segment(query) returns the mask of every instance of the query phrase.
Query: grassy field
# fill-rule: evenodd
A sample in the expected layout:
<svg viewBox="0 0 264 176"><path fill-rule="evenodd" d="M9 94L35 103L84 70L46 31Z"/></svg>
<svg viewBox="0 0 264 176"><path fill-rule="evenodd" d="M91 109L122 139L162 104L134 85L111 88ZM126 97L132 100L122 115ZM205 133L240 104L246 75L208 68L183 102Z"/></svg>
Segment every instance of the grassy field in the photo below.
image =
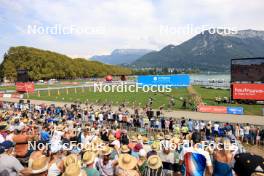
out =
<svg viewBox="0 0 264 176"><path fill-rule="evenodd" d="M127 92L122 93L114 92L105 93L95 92L92 91L91 88L76 88L76 94L74 88L68 90L68 95L66 89L61 89L59 96L57 90L50 90L50 96L48 95L48 91L41 91L39 96L37 91L28 95L28 98L42 100L59 101L72 102L76 101L85 102L87 101L100 104L105 103L111 103L114 105L118 105L125 102L127 105L132 106L134 105L142 107L148 103L148 99L151 97L154 99L153 104L153 108L159 108L160 106L164 106L166 110L169 105L169 100L172 95L175 99L175 107L170 109L181 109L182 103L179 97L188 97L189 94L186 88L172 89L172 92L168 93L154 93L150 92L146 93L141 91L137 93ZM203 102L209 105L237 106L241 106L244 108L245 114L252 115L262 115L262 105L257 105L235 104L218 104L214 101L216 96L222 97L229 97L229 90L211 89L203 88L199 86L193 86L198 95L202 97ZM34 87L38 88L55 87L64 86L57 84L53 85L37 85ZM0 91L3 90L15 90L15 86L8 86L4 87L0 87ZM27 98L27 94L25 97Z"/></svg>
<svg viewBox="0 0 264 176"><path fill-rule="evenodd" d="M47 91L41 91L39 96L37 91L28 95L30 99L46 100L55 101L63 101L70 102L77 101L84 102L88 101L100 104L105 103L111 103L114 105L118 105L125 102L128 106L138 105L142 107L148 103L148 99L151 97L154 99L153 104L153 108L158 108L161 106L168 107L169 101L172 95L175 99L175 107L172 109L180 109L182 105L182 101L181 103L180 98L181 97L189 96L186 88L173 89L172 92L164 94L159 93L147 92L148 93L141 91L136 93L130 92L103 92L105 93L97 92L93 92L92 88L76 88L76 93L74 88L68 90L68 95L66 89L61 89L59 95L57 90L50 90L50 97Z"/></svg>
<svg viewBox="0 0 264 176"><path fill-rule="evenodd" d="M244 108L244 110L245 114L252 115L262 115L262 105L256 105L238 104L218 104L214 101L216 96L222 97L230 97L230 94L229 90L211 89L203 88L199 86L194 86L194 88L198 94L202 97L203 101L204 102L208 104L206 105L212 105L235 106L240 106Z"/></svg>

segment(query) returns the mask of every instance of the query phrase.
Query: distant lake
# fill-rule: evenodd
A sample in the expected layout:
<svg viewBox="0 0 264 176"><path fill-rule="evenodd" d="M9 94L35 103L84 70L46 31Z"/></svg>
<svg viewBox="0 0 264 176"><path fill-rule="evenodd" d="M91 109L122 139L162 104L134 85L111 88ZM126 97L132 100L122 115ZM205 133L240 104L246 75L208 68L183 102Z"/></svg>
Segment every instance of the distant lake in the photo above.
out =
<svg viewBox="0 0 264 176"><path fill-rule="evenodd" d="M190 74L191 81L197 80L201 81L216 80L224 80L225 82L227 82L225 81L230 82L230 74Z"/></svg>

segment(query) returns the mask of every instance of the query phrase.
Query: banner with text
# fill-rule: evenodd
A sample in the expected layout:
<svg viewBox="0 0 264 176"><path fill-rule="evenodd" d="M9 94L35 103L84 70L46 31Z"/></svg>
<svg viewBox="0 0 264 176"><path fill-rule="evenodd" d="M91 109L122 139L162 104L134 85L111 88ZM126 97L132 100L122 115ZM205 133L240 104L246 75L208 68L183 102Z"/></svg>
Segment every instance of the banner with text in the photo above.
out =
<svg viewBox="0 0 264 176"><path fill-rule="evenodd" d="M154 85L158 86L162 85L166 86L165 85L173 87L188 87L190 84L190 79L189 75L185 74L180 74L176 75L154 75L138 76L137 79L137 83L144 86L145 85Z"/></svg>
<svg viewBox="0 0 264 176"><path fill-rule="evenodd" d="M239 84L235 83L231 85L233 86L232 94L233 92L233 99L250 100L264 100L264 84Z"/></svg>

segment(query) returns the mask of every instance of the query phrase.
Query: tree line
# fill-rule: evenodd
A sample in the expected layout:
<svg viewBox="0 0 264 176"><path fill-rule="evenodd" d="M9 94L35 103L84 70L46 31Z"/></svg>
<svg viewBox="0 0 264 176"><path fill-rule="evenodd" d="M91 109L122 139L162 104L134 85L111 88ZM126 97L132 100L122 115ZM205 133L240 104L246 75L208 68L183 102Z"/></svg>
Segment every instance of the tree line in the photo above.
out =
<svg viewBox="0 0 264 176"><path fill-rule="evenodd" d="M44 80L55 78L56 79L69 79L84 78L99 77L103 77L109 74L114 75L128 75L132 74L132 70L124 67L104 64L97 61L93 61L87 60L83 58L77 58L73 59L65 55L50 51L43 50L35 48L23 46L19 46L17 47L10 47L7 53L4 54L3 61L0 66L0 76L11 81L16 81L17 73L17 69L27 69L29 76L30 80L34 81L43 79Z"/></svg>

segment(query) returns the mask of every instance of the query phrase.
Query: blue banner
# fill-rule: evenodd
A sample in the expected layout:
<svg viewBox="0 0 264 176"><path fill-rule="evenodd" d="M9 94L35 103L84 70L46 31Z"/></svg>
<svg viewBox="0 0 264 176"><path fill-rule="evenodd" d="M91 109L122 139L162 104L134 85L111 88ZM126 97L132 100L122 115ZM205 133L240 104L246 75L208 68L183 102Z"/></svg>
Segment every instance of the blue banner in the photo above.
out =
<svg viewBox="0 0 264 176"><path fill-rule="evenodd" d="M190 82L190 78L189 75L185 74L180 74L176 75L156 75L138 76L137 79L137 83L143 85L157 85L155 86L164 85L164 86L167 85L173 87L185 87L189 86Z"/></svg>
<svg viewBox="0 0 264 176"><path fill-rule="evenodd" d="M227 113L230 114L234 114L243 115L244 114L244 110L243 107L227 107Z"/></svg>

